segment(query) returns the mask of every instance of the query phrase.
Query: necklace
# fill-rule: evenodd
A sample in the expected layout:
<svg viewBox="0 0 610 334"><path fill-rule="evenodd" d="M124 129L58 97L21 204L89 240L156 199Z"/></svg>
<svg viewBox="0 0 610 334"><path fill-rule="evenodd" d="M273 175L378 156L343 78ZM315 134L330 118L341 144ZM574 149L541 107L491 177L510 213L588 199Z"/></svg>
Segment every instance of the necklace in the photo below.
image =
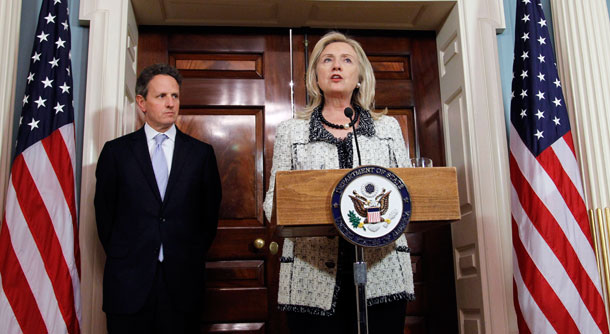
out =
<svg viewBox="0 0 610 334"><path fill-rule="evenodd" d="M321 111L320 112L320 119L323 124L331 128L338 129L348 129L351 127L358 121L360 112L356 109L355 115L352 121L349 122L342 125L332 123L325 119Z"/></svg>

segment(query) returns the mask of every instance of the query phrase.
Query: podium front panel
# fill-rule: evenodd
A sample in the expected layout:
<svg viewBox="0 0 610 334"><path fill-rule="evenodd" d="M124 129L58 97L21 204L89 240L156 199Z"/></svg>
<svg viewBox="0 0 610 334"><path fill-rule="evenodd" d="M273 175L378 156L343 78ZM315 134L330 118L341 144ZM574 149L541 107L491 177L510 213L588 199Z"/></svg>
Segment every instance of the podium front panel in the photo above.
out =
<svg viewBox="0 0 610 334"><path fill-rule="evenodd" d="M341 170L314 170L292 171L279 171L276 175L275 198L275 207L276 221L278 226L332 225L333 219L330 206L332 193L339 181L349 170L343 169ZM454 221L460 219L460 212L457 183L457 176L455 167L435 167L431 168L393 168L389 169L401 178L407 187L411 197L412 205L412 211L411 222L423 222Z"/></svg>

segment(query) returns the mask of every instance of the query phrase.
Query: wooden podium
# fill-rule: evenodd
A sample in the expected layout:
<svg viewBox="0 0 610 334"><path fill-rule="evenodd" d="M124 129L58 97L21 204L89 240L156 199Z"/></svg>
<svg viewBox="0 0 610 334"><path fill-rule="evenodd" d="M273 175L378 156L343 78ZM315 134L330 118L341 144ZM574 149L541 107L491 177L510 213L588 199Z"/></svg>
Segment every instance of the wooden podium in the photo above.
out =
<svg viewBox="0 0 610 334"><path fill-rule="evenodd" d="M333 235L337 234L331 209L331 199L336 186L350 170L325 170L281 171L276 173L274 216L277 227L275 232L281 237L299 237ZM406 231L420 231L459 220L460 214L456 169L452 167L400 168L388 169L402 179L410 195L411 203L411 218ZM368 333L368 320L366 302L366 283L367 269L362 246L356 245L356 252L354 262L354 280L356 296L357 322L358 333Z"/></svg>
<svg viewBox="0 0 610 334"><path fill-rule="evenodd" d="M349 170L337 170L278 171L276 175L275 196L275 203L274 207L277 227L277 232L280 237L299 237L333 235L337 235L330 206L332 193L339 181ZM430 168L393 168L389 169L401 178L407 187L411 197L412 207L412 215L406 231L413 232L422 231L437 226L454 222L461 219L457 183L457 176L455 167L432 167Z"/></svg>

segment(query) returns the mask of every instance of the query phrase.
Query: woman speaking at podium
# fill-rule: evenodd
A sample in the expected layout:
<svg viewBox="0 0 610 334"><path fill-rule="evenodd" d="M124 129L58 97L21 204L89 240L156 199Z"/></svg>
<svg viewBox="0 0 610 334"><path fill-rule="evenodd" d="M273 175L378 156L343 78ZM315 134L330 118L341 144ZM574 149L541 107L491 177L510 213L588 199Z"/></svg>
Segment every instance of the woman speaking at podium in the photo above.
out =
<svg viewBox="0 0 610 334"><path fill-rule="evenodd" d="M363 164L377 165L388 168L410 166L409 159L398 121L374 110L375 79L372 67L359 43L338 32L329 32L314 47L307 71L306 84L310 102L294 119L284 121L277 128L270 182L264 204L265 216L271 220L276 171L289 170L350 169L358 165L353 132L356 132ZM357 320L353 270L355 246L338 236L330 237L285 238L281 258L278 300L280 309L287 312L288 325L292 333L356 333ZM414 300L412 269L406 238L403 234L393 243L383 247L365 249L364 258L368 266L366 290L369 333L403 333L407 301ZM350 120L344 111L347 107L354 111Z"/></svg>

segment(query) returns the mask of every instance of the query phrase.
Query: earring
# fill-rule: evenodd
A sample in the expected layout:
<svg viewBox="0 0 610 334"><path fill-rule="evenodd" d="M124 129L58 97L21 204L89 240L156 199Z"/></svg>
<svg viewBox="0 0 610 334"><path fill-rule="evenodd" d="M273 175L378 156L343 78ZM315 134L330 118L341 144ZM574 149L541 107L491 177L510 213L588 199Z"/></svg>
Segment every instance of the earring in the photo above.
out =
<svg viewBox="0 0 610 334"><path fill-rule="evenodd" d="M361 87L361 83L359 81L357 84L357 88L360 88Z"/></svg>

